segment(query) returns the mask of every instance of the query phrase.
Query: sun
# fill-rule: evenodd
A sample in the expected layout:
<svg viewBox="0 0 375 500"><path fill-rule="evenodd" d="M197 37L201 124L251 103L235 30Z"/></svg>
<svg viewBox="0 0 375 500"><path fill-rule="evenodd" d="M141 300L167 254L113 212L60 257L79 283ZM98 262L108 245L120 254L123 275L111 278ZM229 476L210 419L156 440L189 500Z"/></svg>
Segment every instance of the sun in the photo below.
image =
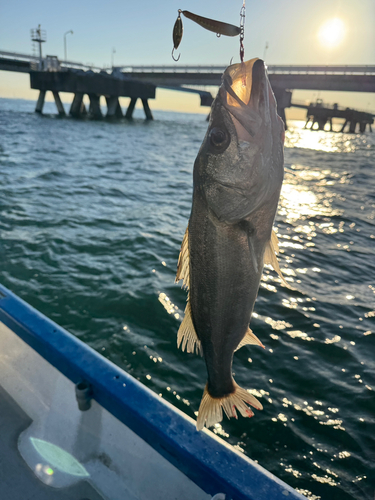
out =
<svg viewBox="0 0 375 500"><path fill-rule="evenodd" d="M334 48L338 46L343 40L345 36L345 25L343 21L339 18L333 18L326 21L320 28L318 32L318 39L322 45L328 48Z"/></svg>

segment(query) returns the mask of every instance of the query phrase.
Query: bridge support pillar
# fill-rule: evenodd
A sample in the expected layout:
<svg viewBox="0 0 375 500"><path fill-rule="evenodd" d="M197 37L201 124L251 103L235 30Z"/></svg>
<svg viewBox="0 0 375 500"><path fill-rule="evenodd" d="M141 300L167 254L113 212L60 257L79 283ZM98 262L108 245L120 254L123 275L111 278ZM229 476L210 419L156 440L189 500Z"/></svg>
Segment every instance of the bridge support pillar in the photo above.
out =
<svg viewBox="0 0 375 500"><path fill-rule="evenodd" d="M58 92L54 91L53 90L53 94L56 105L58 111L60 116L64 116L66 115L65 110L61 101L61 99Z"/></svg>
<svg viewBox="0 0 375 500"><path fill-rule="evenodd" d="M307 113L306 120L305 124L303 128L305 129L309 127L306 126L309 124L310 120L312 120L312 116Z"/></svg>
<svg viewBox="0 0 375 500"><path fill-rule="evenodd" d="M138 98L131 98L128 108L125 115L125 118L130 119L132 118L134 110L136 103L136 102Z"/></svg>
<svg viewBox="0 0 375 500"><path fill-rule="evenodd" d="M119 101L118 97L114 96L109 96L111 97L106 97L107 107L107 113L106 117L108 118L112 118L114 117L118 118L122 118L123 116L122 110Z"/></svg>
<svg viewBox="0 0 375 500"><path fill-rule="evenodd" d="M353 120L349 122L349 133L355 133L357 122Z"/></svg>
<svg viewBox="0 0 375 500"><path fill-rule="evenodd" d="M73 101L70 108L69 114L74 117L78 118L82 115L87 114L85 106L83 102L83 98L84 94L82 93L76 93L74 96Z"/></svg>
<svg viewBox="0 0 375 500"><path fill-rule="evenodd" d="M291 106L292 92L293 91L287 90L284 88L278 88L276 87L273 89L277 105L277 112L284 122L285 126L285 130L287 127L285 112L285 108L289 107Z"/></svg>
<svg viewBox="0 0 375 500"><path fill-rule="evenodd" d="M41 89L39 95L35 110L35 112L40 113L42 113L45 99L46 91L42 90Z"/></svg>
<svg viewBox="0 0 375 500"><path fill-rule="evenodd" d="M341 129L340 130L341 133L343 133L346 126L348 122L348 120L346 119Z"/></svg>
<svg viewBox="0 0 375 500"><path fill-rule="evenodd" d="M103 117L100 106L100 96L96 94L87 94L89 95L90 103L89 113L92 117L96 119L100 119L103 118Z"/></svg>
<svg viewBox="0 0 375 500"><path fill-rule="evenodd" d="M214 100L213 96L209 92L205 92L200 94L201 104L199 105L204 106L212 107L211 106Z"/></svg>
<svg viewBox="0 0 375 500"><path fill-rule="evenodd" d="M148 100L146 99L142 99L142 102L144 110L146 117L147 120L153 120L153 116L150 108L148 104Z"/></svg>

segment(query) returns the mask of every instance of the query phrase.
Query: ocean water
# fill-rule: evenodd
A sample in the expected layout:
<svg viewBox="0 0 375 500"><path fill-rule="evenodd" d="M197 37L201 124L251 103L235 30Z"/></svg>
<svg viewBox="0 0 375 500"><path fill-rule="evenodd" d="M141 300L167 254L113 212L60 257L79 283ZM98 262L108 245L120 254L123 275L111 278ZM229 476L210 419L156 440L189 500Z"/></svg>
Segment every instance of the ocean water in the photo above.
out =
<svg viewBox="0 0 375 500"><path fill-rule="evenodd" d="M191 205L193 163L208 125L203 115L154 112L155 121L146 123L140 110L133 121L112 123L56 117L54 105L47 103L44 117L34 114L34 102L0 99L0 282L193 418L198 408L207 376L202 358L176 350L176 335L185 309L186 293L174 281L180 245L188 221ZM258 397L265 408L250 419L226 420L214 427L214 432L311 499L348 500L373 500L375 491L375 249L375 134L354 135L303 130L300 122L291 122L286 135L285 162L286 174L275 224L280 243L280 264L294 291L282 286L275 271L265 268L251 326L266 348L247 346L236 352L233 368L237 382Z"/></svg>

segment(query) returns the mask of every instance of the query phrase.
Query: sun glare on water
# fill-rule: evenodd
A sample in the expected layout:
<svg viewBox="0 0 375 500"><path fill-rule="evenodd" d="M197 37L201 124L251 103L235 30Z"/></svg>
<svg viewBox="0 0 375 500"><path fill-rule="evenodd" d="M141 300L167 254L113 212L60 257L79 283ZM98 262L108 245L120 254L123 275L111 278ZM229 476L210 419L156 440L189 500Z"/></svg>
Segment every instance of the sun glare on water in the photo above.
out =
<svg viewBox="0 0 375 500"><path fill-rule="evenodd" d="M327 20L320 28L318 32L318 39L322 45L328 48L333 48L339 45L343 40L345 36L345 24L341 19L337 18L332 18L334 19Z"/></svg>

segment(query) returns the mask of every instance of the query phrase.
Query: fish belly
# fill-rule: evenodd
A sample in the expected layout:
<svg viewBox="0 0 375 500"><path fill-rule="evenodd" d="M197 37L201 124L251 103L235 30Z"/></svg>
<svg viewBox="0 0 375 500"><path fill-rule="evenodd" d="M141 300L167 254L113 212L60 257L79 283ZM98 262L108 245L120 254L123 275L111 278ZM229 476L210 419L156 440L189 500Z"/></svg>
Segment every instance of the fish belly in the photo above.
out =
<svg viewBox="0 0 375 500"><path fill-rule="evenodd" d="M251 315L258 290L263 265L258 264L259 257L251 255L247 233L241 224L230 224L217 220L202 203L194 201L189 226L190 279L190 300L193 323L198 337L201 343L208 373L208 391L212 397L219 398L234 392L234 382L232 376L232 362L233 354L248 330ZM261 262L264 255L260 255Z"/></svg>

